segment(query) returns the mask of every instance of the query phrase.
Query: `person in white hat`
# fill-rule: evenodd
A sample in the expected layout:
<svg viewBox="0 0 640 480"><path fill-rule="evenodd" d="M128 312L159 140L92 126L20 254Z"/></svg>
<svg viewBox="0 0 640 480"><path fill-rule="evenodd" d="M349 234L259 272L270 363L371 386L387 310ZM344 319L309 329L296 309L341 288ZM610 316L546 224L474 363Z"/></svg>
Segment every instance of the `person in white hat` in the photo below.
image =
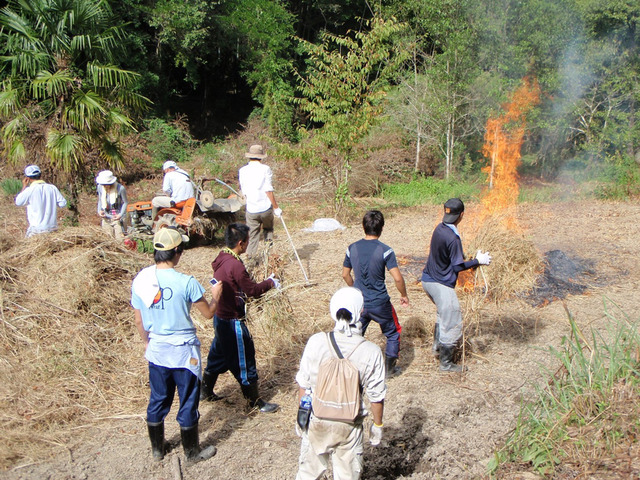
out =
<svg viewBox="0 0 640 480"><path fill-rule="evenodd" d="M164 173L163 186L163 190L167 195L157 196L152 199L152 217L154 220L160 208L168 208L195 196L195 191L189 174L184 170L178 167L175 161L167 160L162 167Z"/></svg>
<svg viewBox="0 0 640 480"><path fill-rule="evenodd" d="M272 182L272 172L270 167L261 162L267 157L261 145L252 145L245 155L249 160L248 164L239 169L239 182L242 193L246 199L246 223L250 227L249 242L246 255L256 263L259 259L255 258L257 253L261 229L263 233L263 239L267 242L273 242L273 230L274 216L279 218L282 214L274 194Z"/></svg>
<svg viewBox="0 0 640 480"><path fill-rule="evenodd" d="M41 169L36 165L30 165L25 168L22 182L23 186L22 191L15 197L15 204L18 206L27 206L27 218L29 226L26 232L26 237L57 230L57 207L64 208L68 203L56 186L44 182L41 178Z"/></svg>
<svg viewBox="0 0 640 480"><path fill-rule="evenodd" d="M370 428L369 440L372 445L379 445L382 439L383 427L384 400L386 395L385 372L385 360L381 350L376 344L363 338L361 316L364 305L363 294L355 287L343 287L334 294L330 302L330 312L335 324L332 334L333 338L343 357L348 359L359 371L360 386L369 400L373 422ZM368 413L362 400L358 415L352 423L318 418L312 413L307 430L297 431L302 438L298 472L295 480L318 479L332 461L334 479L346 479L355 480L360 478L363 465L363 442L364 434L363 423ZM336 355L327 334L321 331L310 337L303 352L296 378L299 388L298 402L309 391L312 397L317 384L320 365Z"/></svg>
<svg viewBox="0 0 640 480"><path fill-rule="evenodd" d="M128 204L126 190L124 186L117 182L117 179L110 170L105 170L98 173L96 177L98 201L97 204L97 215L102 218L102 229L109 235L113 237L117 240L123 240L125 231L126 210Z"/></svg>
<svg viewBox="0 0 640 480"><path fill-rule="evenodd" d="M211 287L212 301L205 299L205 290L194 277L178 272L175 268L179 262L188 238L173 227L159 229L153 238L155 264L140 271L133 281L131 291L131 304L134 310L135 324L145 347L145 357L148 362L150 394L147 410L147 423L153 458L158 461L162 460L167 451L164 433L164 421L172 406L176 388L179 396L179 407L176 419L180 426L182 444L186 461L190 464L211 458L216 452L216 447L211 445L203 449L199 442L198 423L200 415L198 411L202 373L200 342L196 334L196 327L189 314L192 304L206 319L211 319L215 313L222 290L222 282Z"/></svg>

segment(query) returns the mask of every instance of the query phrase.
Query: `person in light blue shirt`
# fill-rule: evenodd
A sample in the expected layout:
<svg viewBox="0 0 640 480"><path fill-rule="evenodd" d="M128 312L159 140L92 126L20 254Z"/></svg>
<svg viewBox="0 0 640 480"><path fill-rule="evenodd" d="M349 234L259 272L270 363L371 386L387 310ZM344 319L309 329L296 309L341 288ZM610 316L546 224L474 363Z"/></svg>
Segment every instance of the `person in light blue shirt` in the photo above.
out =
<svg viewBox="0 0 640 480"><path fill-rule="evenodd" d="M147 424L154 459L163 460L165 451L164 421L170 410L177 389L180 402L178 413L176 418L181 428L181 439L187 463L193 463L210 458L217 452L215 447L200 448L198 435L199 403L202 374L200 343L196 335L196 328L190 316L191 305L195 306L205 318L211 319L215 313L222 290L222 283L212 286L212 301L207 301L204 296L204 289L195 278L175 270L188 238L173 227L160 229L153 237L155 265L143 269L133 280L131 301L137 329L146 347L145 356L149 363L149 382L151 391L147 412Z"/></svg>
<svg viewBox="0 0 640 480"><path fill-rule="evenodd" d="M18 206L27 206L27 218L29 225L26 233L26 237L30 237L36 234L46 233L57 230L57 207L63 208L68 204L56 186L44 182L41 178L41 169L36 165L30 165L25 168L22 182L23 186L22 191L15 197L15 204Z"/></svg>

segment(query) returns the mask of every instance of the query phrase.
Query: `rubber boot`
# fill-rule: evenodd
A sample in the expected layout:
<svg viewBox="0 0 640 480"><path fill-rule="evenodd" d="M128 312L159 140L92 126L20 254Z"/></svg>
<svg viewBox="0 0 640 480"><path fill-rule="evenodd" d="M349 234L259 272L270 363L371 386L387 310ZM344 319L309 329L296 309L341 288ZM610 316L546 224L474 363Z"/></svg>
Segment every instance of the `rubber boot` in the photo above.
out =
<svg viewBox="0 0 640 480"><path fill-rule="evenodd" d="M199 437L198 426L197 422L194 426L186 428L181 428L181 438L186 464L191 465L210 458L216 454L217 450L215 446L210 446L202 449L199 444Z"/></svg>
<svg viewBox="0 0 640 480"><path fill-rule="evenodd" d="M204 371L203 378L201 383L200 400L203 401L215 401L220 400L224 397L219 396L214 393L214 389L218 376L217 374L209 374Z"/></svg>
<svg viewBox="0 0 640 480"><path fill-rule="evenodd" d="M149 436L151 443L153 459L157 461L161 461L164 457L165 450L164 429L164 422L156 422L158 423L147 422Z"/></svg>
<svg viewBox="0 0 640 480"><path fill-rule="evenodd" d="M455 350L455 347L451 346L446 346L440 343L439 347L440 353L440 370L447 372L455 372L459 373L467 370L466 367L464 369L462 366L458 365L453 362L453 358Z"/></svg>
<svg viewBox="0 0 640 480"><path fill-rule="evenodd" d="M439 340L439 325L437 322L434 327L433 339L432 352L435 357L439 356L440 347Z"/></svg>
<svg viewBox="0 0 640 480"><path fill-rule="evenodd" d="M249 402L250 409L258 408L260 412L265 413L273 413L277 411L280 405L273 403L268 403L262 400L259 395L258 391L258 387L257 383L249 385L241 385L241 389L244 396Z"/></svg>
<svg viewBox="0 0 640 480"><path fill-rule="evenodd" d="M400 374L402 370L398 367L396 365L398 358L396 357L390 357L385 355L385 365L386 369L385 378L389 378Z"/></svg>

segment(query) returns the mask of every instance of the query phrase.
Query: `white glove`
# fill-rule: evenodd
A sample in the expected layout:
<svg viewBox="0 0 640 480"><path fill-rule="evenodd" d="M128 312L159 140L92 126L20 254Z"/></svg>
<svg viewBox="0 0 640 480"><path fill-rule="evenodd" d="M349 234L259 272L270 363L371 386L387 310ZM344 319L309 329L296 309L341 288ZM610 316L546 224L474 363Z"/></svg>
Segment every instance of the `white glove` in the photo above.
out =
<svg viewBox="0 0 640 480"><path fill-rule="evenodd" d="M280 218L282 214L282 209L280 208L275 208L273 212L275 216L275 217Z"/></svg>
<svg viewBox="0 0 640 480"><path fill-rule="evenodd" d="M280 289L281 283L280 285L280 281L276 278L275 279L275 274L272 273L268 278L268 279L272 280L273 284L276 289Z"/></svg>
<svg viewBox="0 0 640 480"><path fill-rule="evenodd" d="M380 444L382 438L383 426L384 425L376 425L374 421L370 429L370 435L369 440L371 445L376 446Z"/></svg>
<svg viewBox="0 0 640 480"><path fill-rule="evenodd" d="M303 434L303 432L301 428L300 427L296 421L295 426L295 432L298 437L302 438Z"/></svg>
<svg viewBox="0 0 640 480"><path fill-rule="evenodd" d="M476 259L477 259L480 265L489 265L491 262L491 257L489 253L490 252L483 252L480 250L478 250L476 255Z"/></svg>

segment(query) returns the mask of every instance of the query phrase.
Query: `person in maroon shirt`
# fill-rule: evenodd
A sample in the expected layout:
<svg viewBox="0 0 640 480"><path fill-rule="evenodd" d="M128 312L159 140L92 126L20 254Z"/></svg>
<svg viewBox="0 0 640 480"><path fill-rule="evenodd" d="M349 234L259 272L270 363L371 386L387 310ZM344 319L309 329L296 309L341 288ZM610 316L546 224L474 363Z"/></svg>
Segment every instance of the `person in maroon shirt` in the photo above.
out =
<svg viewBox="0 0 640 480"><path fill-rule="evenodd" d="M213 391L218 375L230 370L240 385L243 395L249 402L250 408L256 408L265 413L275 412L279 407L276 403L268 403L261 399L258 392L258 378L255 357L255 349L252 337L245 322L246 304L246 297L258 297L272 288L279 288L279 281L272 276L258 284L252 280L240 258L241 254L246 252L249 241L249 226L239 223L233 223L228 226L225 232L225 246L212 263L215 279L223 284L222 294L213 320L215 335L208 356L207 365L204 372L201 389L201 400L214 401L220 399Z"/></svg>

